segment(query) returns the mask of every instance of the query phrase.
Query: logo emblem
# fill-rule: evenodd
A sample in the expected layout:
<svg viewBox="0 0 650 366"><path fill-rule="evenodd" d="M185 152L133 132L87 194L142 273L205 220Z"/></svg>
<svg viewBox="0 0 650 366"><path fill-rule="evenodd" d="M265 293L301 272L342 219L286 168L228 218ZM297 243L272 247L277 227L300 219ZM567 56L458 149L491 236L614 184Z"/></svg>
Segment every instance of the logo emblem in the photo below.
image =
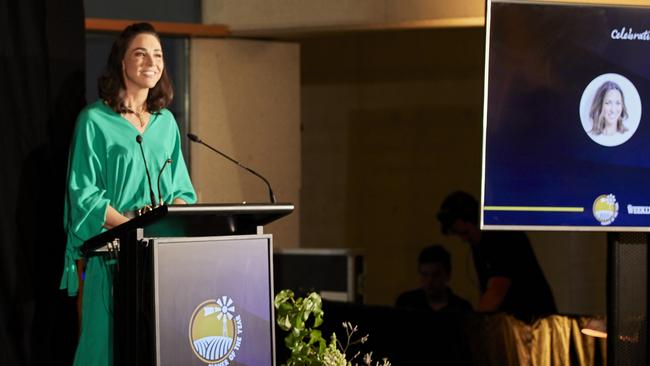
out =
<svg viewBox="0 0 650 366"><path fill-rule="evenodd" d="M599 195L594 202L593 207L593 214L596 220L598 220L603 226L611 224L616 218L618 214L619 206L614 195L613 194Z"/></svg>
<svg viewBox="0 0 650 366"><path fill-rule="evenodd" d="M242 329L243 327L241 317L234 312L236 311L233 299L227 296L223 296L217 300L211 299L205 301L196 307L192 315L189 326L189 339L191 347L196 357L210 366L228 366L236 357L236 351L240 349L242 338Z"/></svg>

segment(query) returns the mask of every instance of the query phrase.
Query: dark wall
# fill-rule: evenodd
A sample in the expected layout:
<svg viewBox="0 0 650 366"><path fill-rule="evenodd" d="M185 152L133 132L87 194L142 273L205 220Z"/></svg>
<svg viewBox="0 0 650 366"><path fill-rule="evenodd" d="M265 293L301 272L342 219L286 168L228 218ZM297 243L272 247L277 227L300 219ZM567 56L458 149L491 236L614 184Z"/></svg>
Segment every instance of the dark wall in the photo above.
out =
<svg viewBox="0 0 650 366"><path fill-rule="evenodd" d="M118 0L111 1L93 0L85 0L86 17L125 19L156 21L179 22L201 22L201 1L199 0Z"/></svg>
<svg viewBox="0 0 650 366"><path fill-rule="evenodd" d="M0 215L0 365L70 364L77 338L77 327L74 300L58 289L62 271L65 243L62 218L68 147L75 117L84 104L84 40L83 5L81 0L36 0L22 1L0 0L0 83L2 90L0 101L0 120L3 128L1 140L0 189L3 196L3 208Z"/></svg>

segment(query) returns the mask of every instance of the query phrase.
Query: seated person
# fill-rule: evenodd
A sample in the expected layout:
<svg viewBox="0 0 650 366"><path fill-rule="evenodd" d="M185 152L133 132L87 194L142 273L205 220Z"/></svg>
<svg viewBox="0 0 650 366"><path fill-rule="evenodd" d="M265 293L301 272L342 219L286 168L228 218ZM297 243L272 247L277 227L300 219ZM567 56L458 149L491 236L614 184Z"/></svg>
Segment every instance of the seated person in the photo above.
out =
<svg viewBox="0 0 650 366"><path fill-rule="evenodd" d="M418 260L418 270L421 283L421 287L417 289L403 293L398 298L396 302L396 307L420 310L448 312L472 312L472 307L470 303L454 294L448 286L451 272L451 266L450 255L441 245L434 245L425 248L421 251Z"/></svg>

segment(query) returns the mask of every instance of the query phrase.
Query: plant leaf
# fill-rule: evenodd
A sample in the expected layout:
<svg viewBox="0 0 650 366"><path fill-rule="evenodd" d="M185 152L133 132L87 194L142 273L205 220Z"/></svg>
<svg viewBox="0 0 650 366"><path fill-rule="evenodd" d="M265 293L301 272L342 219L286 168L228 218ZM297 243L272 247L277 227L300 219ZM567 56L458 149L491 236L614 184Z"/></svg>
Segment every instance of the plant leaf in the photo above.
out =
<svg viewBox="0 0 650 366"><path fill-rule="evenodd" d="M319 314L315 314L314 323L314 328L316 328L320 326L323 322L323 314L321 311Z"/></svg>
<svg viewBox="0 0 650 366"><path fill-rule="evenodd" d="M294 298L294 292L290 290L287 289L280 291L275 297L274 301L274 305L276 309L282 304L287 302Z"/></svg>
<svg viewBox="0 0 650 366"><path fill-rule="evenodd" d="M285 315L277 319L277 323L280 328L285 331L289 331L291 328L291 323L288 315Z"/></svg>
<svg viewBox="0 0 650 366"><path fill-rule="evenodd" d="M320 330L311 330L309 334L309 340L308 344L311 345L323 339L322 336L322 334Z"/></svg>

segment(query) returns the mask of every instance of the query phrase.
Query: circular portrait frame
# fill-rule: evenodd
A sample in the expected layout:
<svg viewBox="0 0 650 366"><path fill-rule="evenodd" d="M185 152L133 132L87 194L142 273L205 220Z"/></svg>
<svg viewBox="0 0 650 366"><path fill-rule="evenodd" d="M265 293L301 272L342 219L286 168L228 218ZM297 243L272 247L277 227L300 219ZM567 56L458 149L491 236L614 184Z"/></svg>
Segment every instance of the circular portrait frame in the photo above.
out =
<svg viewBox="0 0 650 366"><path fill-rule="evenodd" d="M579 113L582 126L585 132L589 138L601 146L612 147L618 146L626 142L634 135L638 128L641 118L642 108L640 96L636 88L630 80L620 74L612 73L607 73L598 76L591 81L584 90L581 97L579 108ZM617 132L611 135L607 135L603 133L599 134L593 132L593 122L590 116L590 111L598 90L605 82L612 82L617 85L622 93L623 97L624 106L627 112L627 117L623 121L623 125L627 130L624 132Z"/></svg>

